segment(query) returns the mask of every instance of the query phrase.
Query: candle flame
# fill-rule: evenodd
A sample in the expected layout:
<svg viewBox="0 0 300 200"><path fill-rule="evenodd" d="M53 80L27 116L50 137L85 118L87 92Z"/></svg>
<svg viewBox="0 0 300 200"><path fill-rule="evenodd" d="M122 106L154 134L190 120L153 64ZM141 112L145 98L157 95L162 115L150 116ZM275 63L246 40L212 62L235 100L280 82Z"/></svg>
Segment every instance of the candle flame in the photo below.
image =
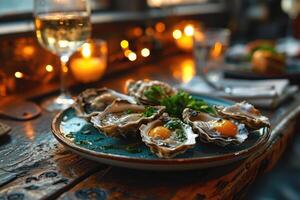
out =
<svg viewBox="0 0 300 200"><path fill-rule="evenodd" d="M92 44L86 43L84 44L83 44L82 48L81 53L84 58L88 58L91 57L91 45Z"/></svg>

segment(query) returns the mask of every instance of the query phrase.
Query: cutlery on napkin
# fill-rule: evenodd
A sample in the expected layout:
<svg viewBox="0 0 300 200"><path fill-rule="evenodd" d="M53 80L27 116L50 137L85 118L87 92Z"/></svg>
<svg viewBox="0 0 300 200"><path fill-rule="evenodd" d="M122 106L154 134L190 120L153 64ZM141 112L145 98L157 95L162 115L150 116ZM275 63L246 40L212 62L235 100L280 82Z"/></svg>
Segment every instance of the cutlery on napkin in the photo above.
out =
<svg viewBox="0 0 300 200"><path fill-rule="evenodd" d="M258 80L249 80L227 79L223 79L218 82L218 84L222 89L222 90L214 88L205 81L199 77L194 77L190 82L183 84L179 85L179 88L191 93L198 94L214 96L236 100L247 100L248 102L261 107L267 107L271 108L275 107L296 92L297 92L298 88L297 86L291 86L288 80L284 79Z"/></svg>

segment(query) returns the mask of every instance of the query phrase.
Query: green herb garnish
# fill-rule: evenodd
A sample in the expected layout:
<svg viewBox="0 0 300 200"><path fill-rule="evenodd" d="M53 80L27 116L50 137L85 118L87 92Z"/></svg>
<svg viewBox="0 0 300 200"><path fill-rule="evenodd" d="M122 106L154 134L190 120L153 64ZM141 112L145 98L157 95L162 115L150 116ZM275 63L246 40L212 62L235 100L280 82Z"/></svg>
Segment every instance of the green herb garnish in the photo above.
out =
<svg viewBox="0 0 300 200"><path fill-rule="evenodd" d="M98 149L101 150L105 150L114 149L118 149L113 145L102 145L104 146L99 146Z"/></svg>
<svg viewBox="0 0 300 200"><path fill-rule="evenodd" d="M251 60L252 60L253 56L254 53L259 50L266 51L268 51L272 53L273 54L278 54L278 53L275 48L276 47L274 47L271 45L267 43L264 43L252 49L249 55L248 54L248 59Z"/></svg>
<svg viewBox="0 0 300 200"><path fill-rule="evenodd" d="M197 111L200 111L212 114L215 114L215 111L213 107L208 105L205 101L201 100L197 100L187 93L182 91L180 91L177 93L169 97L165 98L160 101L160 104L166 107L166 111L170 116L175 117L181 118L182 117L182 113L185 108L190 108Z"/></svg>
<svg viewBox="0 0 300 200"><path fill-rule="evenodd" d="M186 140L187 140L186 134L185 134L183 129L181 126L181 129L176 129L175 132L176 136L175 137L178 141L183 142Z"/></svg>
<svg viewBox="0 0 300 200"><path fill-rule="evenodd" d="M75 137L73 133L69 133L65 135L67 138L74 138Z"/></svg>
<svg viewBox="0 0 300 200"><path fill-rule="evenodd" d="M152 116L153 114L157 113L157 109L153 107L149 106L148 105L143 113L143 116L148 117Z"/></svg>
<svg viewBox="0 0 300 200"><path fill-rule="evenodd" d="M132 114L133 112L133 110L129 109L125 111L124 110L124 114Z"/></svg>
<svg viewBox="0 0 300 200"><path fill-rule="evenodd" d="M135 154L136 153L138 153L142 152L142 149L138 147L134 146L127 146L125 149L127 152Z"/></svg>
<svg viewBox="0 0 300 200"><path fill-rule="evenodd" d="M142 152L142 149L139 147L135 145L123 145L119 146L111 145L102 145L104 146L99 146L98 149L102 151L105 150L115 149L116 150L123 150L133 154Z"/></svg>
<svg viewBox="0 0 300 200"><path fill-rule="evenodd" d="M164 126L169 129L172 130L173 130L177 129L182 128L182 124L180 120L178 119L171 119L173 120L169 120Z"/></svg>
<svg viewBox="0 0 300 200"><path fill-rule="evenodd" d="M79 140L81 141L76 141L75 144L80 145L89 145L90 143L90 142L83 140Z"/></svg>
<svg viewBox="0 0 300 200"><path fill-rule="evenodd" d="M160 99L164 98L166 95L164 90L159 86L151 86L150 88L144 91L144 96L150 101L154 103L159 103Z"/></svg>
<svg viewBox="0 0 300 200"><path fill-rule="evenodd" d="M175 132L175 136L176 140L182 142L186 140L187 138L185 133L184 130L183 123L179 120L181 119L171 119L173 120L169 120L164 126L170 130Z"/></svg>
<svg viewBox="0 0 300 200"><path fill-rule="evenodd" d="M166 111L170 116L174 117L181 118L182 113L185 108L190 108L197 111L200 111L212 114L215 114L215 111L213 107L208 105L205 101L196 99L187 93L182 91L180 91L175 94L171 96L167 96L164 90L159 86L151 86L149 89L145 90L144 94L147 99L152 102L166 107Z"/></svg>

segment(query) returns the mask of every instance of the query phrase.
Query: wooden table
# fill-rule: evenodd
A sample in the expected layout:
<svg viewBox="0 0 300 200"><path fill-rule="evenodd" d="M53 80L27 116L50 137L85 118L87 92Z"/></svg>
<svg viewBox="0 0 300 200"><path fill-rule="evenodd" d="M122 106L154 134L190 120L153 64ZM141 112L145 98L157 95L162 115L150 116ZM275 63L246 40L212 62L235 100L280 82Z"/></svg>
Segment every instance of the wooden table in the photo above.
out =
<svg viewBox="0 0 300 200"><path fill-rule="evenodd" d="M62 199L191 199L239 199L244 197L249 187L256 179L275 165L292 137L295 130L297 117L300 111L300 94L296 94L293 98L289 100L276 110L270 111L264 110L264 114L270 117L273 129L267 145L257 150L255 154L245 160L222 167L212 169L181 172L156 172L142 171L113 167L87 160L68 151L54 139L50 130L50 125L54 114L44 111L40 117L32 120L23 122L19 121L1 120L12 127L11 135L0 139L0 200L9 199L51 199L55 198ZM136 79L148 78L162 80L174 84L189 80L194 73L193 62L190 56L175 56L152 65L144 66L108 77L101 81L98 86L105 86L122 91L126 80L131 78Z"/></svg>

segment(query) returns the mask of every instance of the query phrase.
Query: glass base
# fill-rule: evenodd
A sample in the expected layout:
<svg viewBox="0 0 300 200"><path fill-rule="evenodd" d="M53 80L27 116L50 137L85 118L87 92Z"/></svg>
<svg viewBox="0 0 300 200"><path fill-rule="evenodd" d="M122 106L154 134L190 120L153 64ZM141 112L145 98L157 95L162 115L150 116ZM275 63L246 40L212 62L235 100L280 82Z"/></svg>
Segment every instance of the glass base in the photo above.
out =
<svg viewBox="0 0 300 200"><path fill-rule="evenodd" d="M57 97L49 99L48 99L42 103L42 107L46 110L50 112L59 111L66 109L71 106L74 102L74 100L70 95L64 94L62 94Z"/></svg>

